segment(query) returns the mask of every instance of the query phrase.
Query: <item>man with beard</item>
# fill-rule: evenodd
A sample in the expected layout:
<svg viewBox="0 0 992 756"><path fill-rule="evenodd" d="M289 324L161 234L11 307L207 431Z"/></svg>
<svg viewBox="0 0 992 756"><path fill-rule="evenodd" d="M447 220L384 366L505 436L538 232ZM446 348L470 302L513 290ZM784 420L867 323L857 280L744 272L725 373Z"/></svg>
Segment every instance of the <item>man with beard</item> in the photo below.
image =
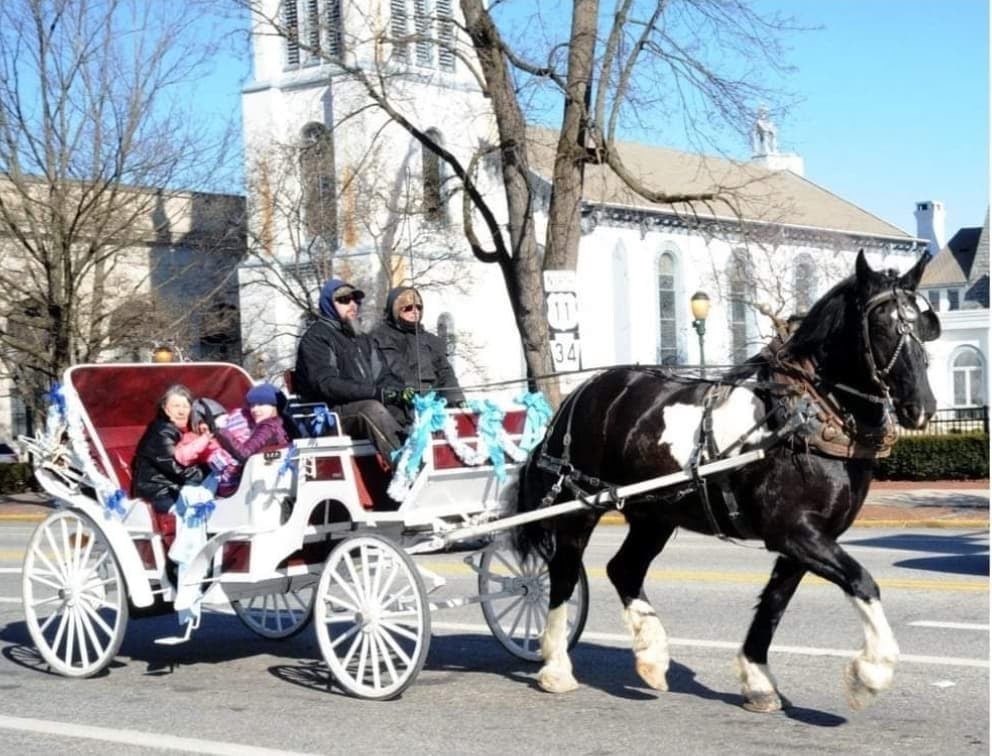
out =
<svg viewBox="0 0 992 756"><path fill-rule="evenodd" d="M295 389L303 402L323 402L339 416L343 431L350 436L369 438L388 464L391 459L391 453L401 447L398 423L382 403L382 390L377 387L378 357L374 354L369 337L355 330L359 311L365 293L340 279L332 278L323 286L319 300L319 316L306 331L299 344L294 378Z"/></svg>

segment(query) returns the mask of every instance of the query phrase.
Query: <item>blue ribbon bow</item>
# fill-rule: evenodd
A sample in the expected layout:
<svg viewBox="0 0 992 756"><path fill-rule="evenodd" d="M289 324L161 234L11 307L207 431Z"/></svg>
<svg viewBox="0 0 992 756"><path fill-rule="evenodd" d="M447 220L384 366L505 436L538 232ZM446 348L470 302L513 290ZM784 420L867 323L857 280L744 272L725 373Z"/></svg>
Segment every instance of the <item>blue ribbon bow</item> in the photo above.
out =
<svg viewBox="0 0 992 756"><path fill-rule="evenodd" d="M104 505L107 510L115 513L122 517L126 516L126 510L122 502L127 498L125 493L122 489L117 489L104 500Z"/></svg>
<svg viewBox="0 0 992 756"><path fill-rule="evenodd" d="M500 437L503 431L503 421L505 414L501 408L491 400L473 400L469 402L469 406L478 416L478 432L482 442L484 443L497 479L501 482L506 479L505 455Z"/></svg>
<svg viewBox="0 0 992 756"><path fill-rule="evenodd" d="M403 473L410 479L419 471L431 434L436 431L443 431L446 423L446 413L447 399L437 396L436 392L431 391L424 395L415 395L412 400L415 414L415 422L403 448L410 451ZM400 454L402 450L398 450L394 454L394 461Z"/></svg>
<svg viewBox="0 0 992 756"><path fill-rule="evenodd" d="M67 412L67 406L63 388L60 383L56 382L52 384L51 389L43 395L48 403L57 407L60 416L65 417Z"/></svg>
<svg viewBox="0 0 992 756"><path fill-rule="evenodd" d="M542 392L527 392L517 398L516 402L526 407L525 423L519 446L524 452L530 452L543 438L552 415L552 410L550 406Z"/></svg>

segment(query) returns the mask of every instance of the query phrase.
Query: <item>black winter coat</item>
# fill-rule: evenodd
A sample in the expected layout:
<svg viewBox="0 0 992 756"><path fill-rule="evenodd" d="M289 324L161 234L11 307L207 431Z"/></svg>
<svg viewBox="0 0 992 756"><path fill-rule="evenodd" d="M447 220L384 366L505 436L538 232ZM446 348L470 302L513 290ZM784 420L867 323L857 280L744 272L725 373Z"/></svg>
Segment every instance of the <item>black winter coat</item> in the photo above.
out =
<svg viewBox="0 0 992 756"><path fill-rule="evenodd" d="M132 487L133 495L149 501L157 512L166 512L175 503L182 486L200 484L205 477L203 469L199 465L183 466L175 460L175 448L181 437L180 429L167 418L160 415L146 429L138 444L133 464L133 476Z"/></svg>
<svg viewBox="0 0 992 756"><path fill-rule="evenodd" d="M420 327L415 331L410 327L402 329L388 319L380 323L371 334L373 343L384 366L379 381L381 387L396 389L412 387L421 393L434 389L452 389L438 393L448 400L449 407L465 400L459 388L457 378L446 356L445 341Z"/></svg>
<svg viewBox="0 0 992 756"><path fill-rule="evenodd" d="M324 402L332 409L345 403L376 398L376 387L375 379L379 365L378 359L374 358L370 341L367 335L346 331L339 321L320 316L306 331L299 344L294 378L296 391L304 402Z"/></svg>

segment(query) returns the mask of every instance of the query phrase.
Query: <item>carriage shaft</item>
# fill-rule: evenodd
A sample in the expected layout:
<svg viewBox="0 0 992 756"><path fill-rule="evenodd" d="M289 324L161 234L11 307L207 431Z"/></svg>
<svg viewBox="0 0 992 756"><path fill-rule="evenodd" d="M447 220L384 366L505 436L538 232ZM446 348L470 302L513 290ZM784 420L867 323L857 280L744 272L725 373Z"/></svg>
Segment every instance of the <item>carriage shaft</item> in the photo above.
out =
<svg viewBox="0 0 992 756"><path fill-rule="evenodd" d="M518 526L524 524L610 503L619 499L623 499L681 483L693 480L692 472L681 471L610 490L602 491L587 500L574 500L503 518L487 523L453 530L443 534L444 545L449 545L458 541L473 538ZM762 459L765 455L764 450L759 449L740 454L728 459L716 461L698 466L698 473L700 477L736 468Z"/></svg>

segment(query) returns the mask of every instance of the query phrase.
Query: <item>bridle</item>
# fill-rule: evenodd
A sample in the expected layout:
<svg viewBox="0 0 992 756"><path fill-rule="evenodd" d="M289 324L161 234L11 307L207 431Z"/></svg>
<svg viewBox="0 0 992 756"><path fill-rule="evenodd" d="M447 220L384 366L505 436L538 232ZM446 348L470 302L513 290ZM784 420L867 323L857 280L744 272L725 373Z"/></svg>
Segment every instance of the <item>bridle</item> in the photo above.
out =
<svg viewBox="0 0 992 756"><path fill-rule="evenodd" d="M837 384L839 388L879 403L891 402L891 395L888 380L899 356L912 339L923 349L925 364L928 364L924 341L917 332L917 323L922 315L916 309L906 304L901 297L906 297L912 304L918 295L916 291L893 287L871 297L864 305L862 311L862 325L864 352L872 380L881 390L883 396L875 396L857 391L849 387ZM896 302L895 318L897 331L899 338L890 358L883 367L879 367L874 353L869 322L872 311L878 307L892 300Z"/></svg>

